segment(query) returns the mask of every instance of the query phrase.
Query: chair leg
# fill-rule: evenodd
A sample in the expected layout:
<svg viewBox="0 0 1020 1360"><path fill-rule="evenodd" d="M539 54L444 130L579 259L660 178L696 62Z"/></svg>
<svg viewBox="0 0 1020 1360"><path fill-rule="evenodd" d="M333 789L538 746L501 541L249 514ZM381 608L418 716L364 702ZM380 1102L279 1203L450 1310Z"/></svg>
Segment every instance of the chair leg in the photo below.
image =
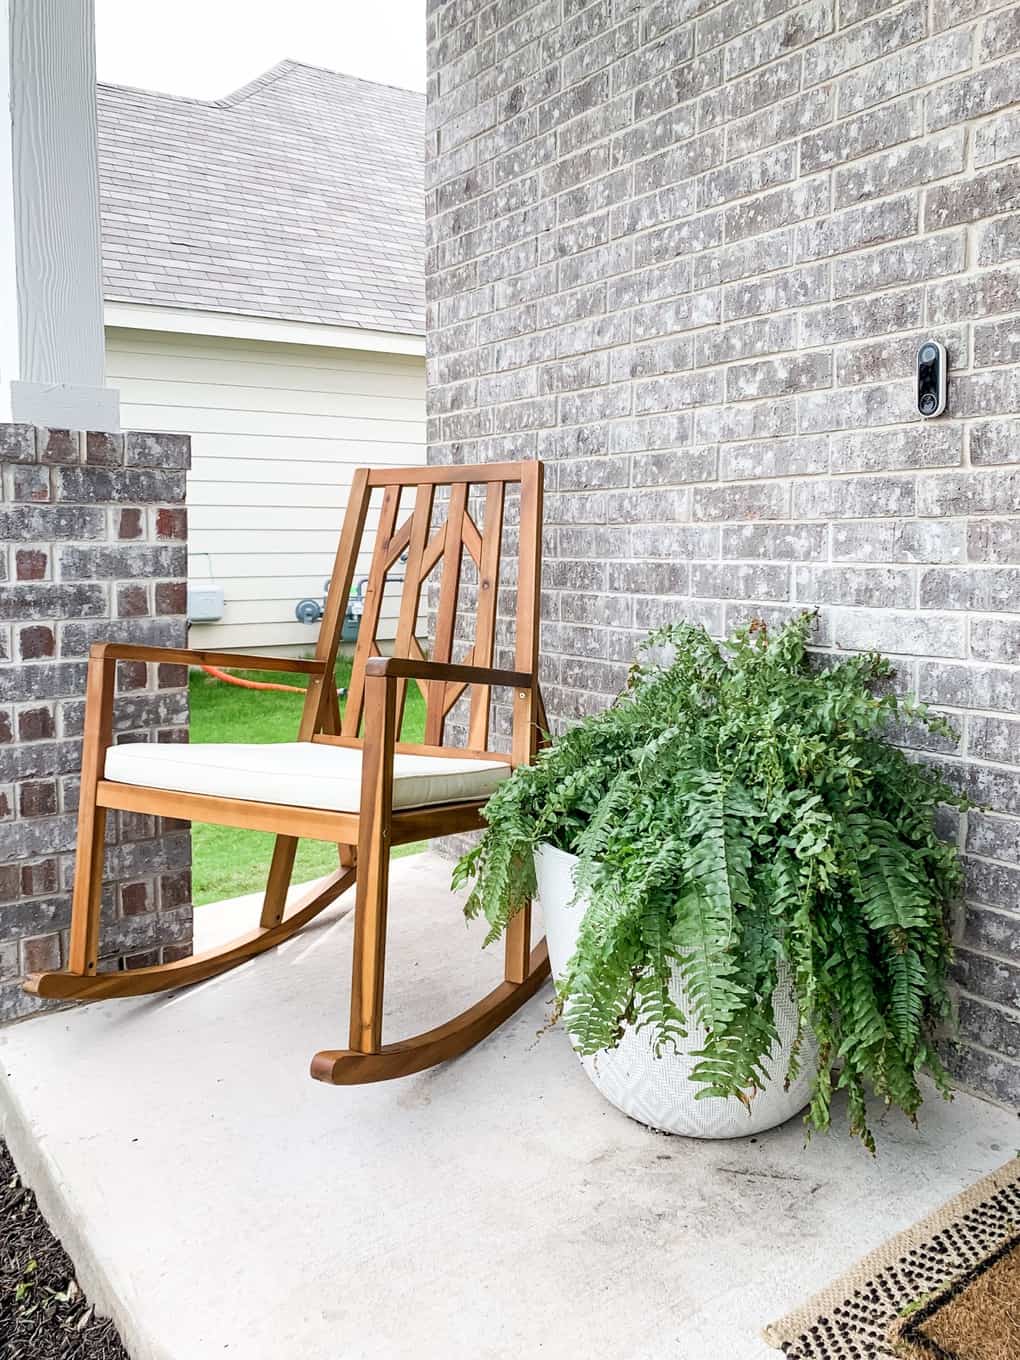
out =
<svg viewBox="0 0 1020 1360"><path fill-rule="evenodd" d="M296 837L276 836L260 920L260 927L267 929L279 924L284 918L288 893L293 879L294 864L299 841ZM354 846L338 845L338 858L341 869L353 868L355 861Z"/></svg>
<svg viewBox="0 0 1020 1360"><path fill-rule="evenodd" d="M379 1046L373 1051L358 1050L353 1046L346 1050L324 1050L313 1056L310 1073L316 1080L335 1085L354 1085L388 1080L417 1073L461 1055L485 1038L523 1006L543 985L550 972L546 944L543 939L531 952L527 975L521 983L502 982L484 998L451 1020L431 1030L408 1039Z"/></svg>
<svg viewBox="0 0 1020 1360"><path fill-rule="evenodd" d="M510 921L505 934L504 960L504 976L507 983L522 984L528 976L531 965L531 923L532 907L529 901Z"/></svg>
<svg viewBox="0 0 1020 1360"><path fill-rule="evenodd" d="M393 752L397 727L395 687L382 679L370 678L366 684L365 723L366 740L363 750L361 811L356 862L357 867L349 1046L353 1051L365 1054L376 1053L381 1046L390 855L393 772Z"/></svg>
<svg viewBox="0 0 1020 1360"><path fill-rule="evenodd" d="M269 928L283 921L288 890L290 886L298 843L298 837L276 836L260 920L260 927Z"/></svg>
<svg viewBox="0 0 1020 1360"><path fill-rule="evenodd" d="M381 827L371 827L358 851L353 949L353 966L350 1021L350 1048L361 1053L376 1053L381 1046L388 902L390 844Z"/></svg>
<svg viewBox="0 0 1020 1360"><path fill-rule="evenodd" d="M97 784L102 776L106 752L112 741L112 711L115 689L116 666L94 651L88 662L76 850L72 896L72 915L68 956L68 971L79 977L94 975L97 971L102 884L105 849L106 809L96 805Z"/></svg>
<svg viewBox="0 0 1020 1360"><path fill-rule="evenodd" d="M94 798L82 803L79 817L72 897L72 911L68 963L69 972L82 976L95 975L97 967L102 885L105 845L106 809L95 805ZM88 799L88 791L82 789L82 799Z"/></svg>

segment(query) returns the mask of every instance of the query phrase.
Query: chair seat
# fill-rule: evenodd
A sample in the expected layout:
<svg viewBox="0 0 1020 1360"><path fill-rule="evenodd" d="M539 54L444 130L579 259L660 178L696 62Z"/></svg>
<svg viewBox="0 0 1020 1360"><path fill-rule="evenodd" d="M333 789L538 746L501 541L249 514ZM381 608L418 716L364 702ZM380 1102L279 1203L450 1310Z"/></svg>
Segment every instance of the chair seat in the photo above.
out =
<svg viewBox="0 0 1020 1360"><path fill-rule="evenodd" d="M362 754L359 749L307 742L263 744L183 744L129 743L110 748L106 755L105 778L110 781L174 791L358 814L360 808ZM511 772L510 764L494 761L396 753L394 760L393 807L408 808L486 799Z"/></svg>

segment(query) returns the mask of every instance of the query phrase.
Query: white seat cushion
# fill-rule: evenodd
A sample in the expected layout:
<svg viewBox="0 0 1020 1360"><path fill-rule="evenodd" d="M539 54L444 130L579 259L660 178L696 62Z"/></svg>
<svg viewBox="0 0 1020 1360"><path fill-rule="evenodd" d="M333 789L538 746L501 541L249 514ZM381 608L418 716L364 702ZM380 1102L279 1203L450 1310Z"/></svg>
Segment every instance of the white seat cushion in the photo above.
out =
<svg viewBox="0 0 1020 1360"><path fill-rule="evenodd" d="M110 781L184 792L354 813L360 808L362 755L359 749L308 742L262 744L182 744L131 743L112 747L106 755L105 778ZM404 808L485 799L511 773L510 765L496 761L401 754L394 757L393 807Z"/></svg>

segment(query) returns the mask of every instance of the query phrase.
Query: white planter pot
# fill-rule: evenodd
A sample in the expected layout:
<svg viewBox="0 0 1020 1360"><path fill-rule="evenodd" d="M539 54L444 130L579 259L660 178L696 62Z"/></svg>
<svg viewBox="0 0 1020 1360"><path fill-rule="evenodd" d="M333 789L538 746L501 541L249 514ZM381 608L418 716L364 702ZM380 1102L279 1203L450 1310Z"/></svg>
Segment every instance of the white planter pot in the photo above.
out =
<svg viewBox="0 0 1020 1360"><path fill-rule="evenodd" d="M750 1110L735 1098L694 1098L698 1088L689 1077L698 1060L691 1055L705 1044L706 1030L694 1021L681 979L674 971L671 992L688 1020L688 1037L656 1058L651 1033L627 1027L618 1047L580 1059L593 1084L614 1106L633 1118L656 1129L691 1137L722 1139L752 1135L787 1121L807 1105L817 1068L817 1045L806 1035L801 1048L801 1071L786 1091L784 1080L797 1027L797 1013L788 981L775 990L773 1005L780 1040L765 1067L776 1076L751 1101ZM535 865L553 975L559 980L576 948L578 931L587 906L583 900L572 905L576 857L546 844L535 853Z"/></svg>

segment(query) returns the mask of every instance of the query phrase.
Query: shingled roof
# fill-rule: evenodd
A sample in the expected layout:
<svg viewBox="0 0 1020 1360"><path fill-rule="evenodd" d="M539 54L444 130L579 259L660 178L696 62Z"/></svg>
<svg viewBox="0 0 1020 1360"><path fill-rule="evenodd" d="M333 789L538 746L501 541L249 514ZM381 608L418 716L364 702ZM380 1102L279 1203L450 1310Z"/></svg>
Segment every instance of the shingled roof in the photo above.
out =
<svg viewBox="0 0 1020 1360"><path fill-rule="evenodd" d="M224 100L204 101L111 85L97 87L105 299L421 334L424 330L424 95L286 60Z"/></svg>

